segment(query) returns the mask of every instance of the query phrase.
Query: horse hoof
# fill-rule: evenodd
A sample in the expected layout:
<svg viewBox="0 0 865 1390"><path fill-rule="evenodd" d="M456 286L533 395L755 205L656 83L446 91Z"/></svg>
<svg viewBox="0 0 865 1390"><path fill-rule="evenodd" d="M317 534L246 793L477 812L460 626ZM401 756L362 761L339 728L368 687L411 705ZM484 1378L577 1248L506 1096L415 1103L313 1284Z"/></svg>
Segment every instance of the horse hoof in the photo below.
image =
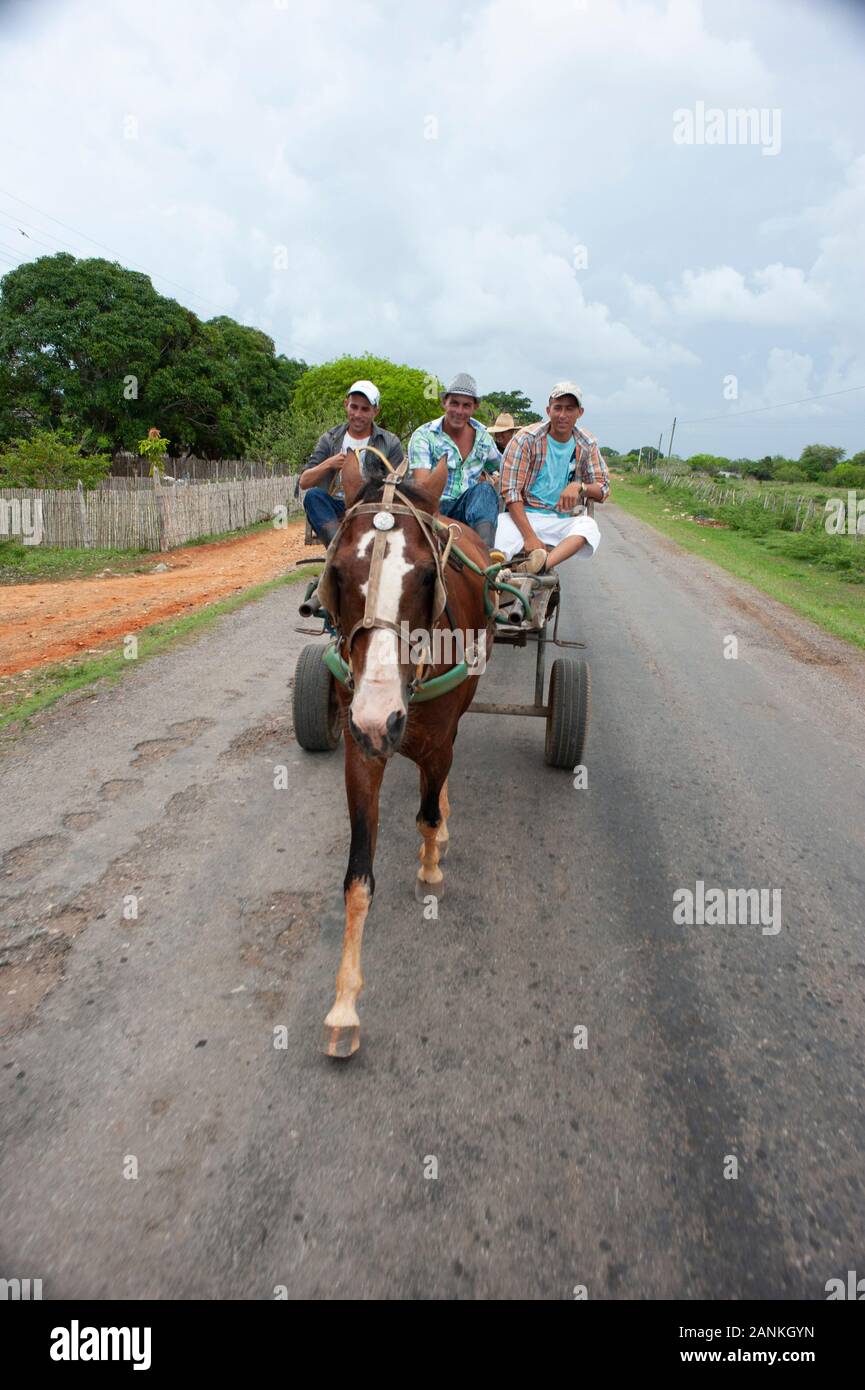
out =
<svg viewBox="0 0 865 1390"><path fill-rule="evenodd" d="M340 1059L346 1059L352 1056L358 1049L360 1045L360 1030L359 1025L344 1026L324 1026L324 1050L329 1057Z"/></svg>
<svg viewBox="0 0 865 1390"><path fill-rule="evenodd" d="M429 895L438 899L443 896L444 888L444 878L440 879L436 882L427 882L418 877L415 884L415 895L417 900L423 903Z"/></svg>

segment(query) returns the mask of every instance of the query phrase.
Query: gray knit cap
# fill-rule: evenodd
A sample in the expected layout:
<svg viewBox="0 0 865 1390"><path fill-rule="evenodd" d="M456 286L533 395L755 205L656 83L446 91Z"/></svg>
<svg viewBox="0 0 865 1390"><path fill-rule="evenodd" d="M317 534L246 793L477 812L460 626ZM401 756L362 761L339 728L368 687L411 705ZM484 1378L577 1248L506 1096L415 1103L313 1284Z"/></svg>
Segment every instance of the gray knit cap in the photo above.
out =
<svg viewBox="0 0 865 1390"><path fill-rule="evenodd" d="M476 400L480 399L476 383L473 377L466 373L459 373L454 378L443 394L462 394L470 396Z"/></svg>

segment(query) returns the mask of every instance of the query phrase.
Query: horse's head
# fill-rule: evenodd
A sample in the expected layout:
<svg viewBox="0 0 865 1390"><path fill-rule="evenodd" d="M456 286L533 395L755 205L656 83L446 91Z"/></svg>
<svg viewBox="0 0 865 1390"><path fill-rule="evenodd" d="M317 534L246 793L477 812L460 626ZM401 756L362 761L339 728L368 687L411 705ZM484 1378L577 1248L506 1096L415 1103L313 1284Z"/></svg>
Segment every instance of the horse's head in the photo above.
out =
<svg viewBox="0 0 865 1390"><path fill-rule="evenodd" d="M438 541L431 547L429 518L435 514L448 476L445 459L422 480L401 481L394 492L390 529L377 529L375 508L350 514L356 505L381 503L385 477L377 471L367 478L362 474L356 455L350 451L341 470L347 515L327 567L326 605L343 638L342 651L352 670L353 690L348 723L354 739L368 755L388 758L399 746L407 721L409 688L416 669L409 658L410 642L400 638L420 629L430 632L443 602L439 580ZM377 538L381 557L372 565ZM410 502L423 520L404 508ZM372 602L367 603L372 580Z"/></svg>

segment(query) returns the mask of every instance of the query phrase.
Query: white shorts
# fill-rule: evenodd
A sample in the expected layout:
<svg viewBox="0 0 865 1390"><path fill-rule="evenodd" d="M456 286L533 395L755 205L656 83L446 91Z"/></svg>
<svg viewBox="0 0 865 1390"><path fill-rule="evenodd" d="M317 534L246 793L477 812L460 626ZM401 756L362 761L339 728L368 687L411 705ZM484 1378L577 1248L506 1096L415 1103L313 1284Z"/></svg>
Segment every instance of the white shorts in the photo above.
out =
<svg viewBox="0 0 865 1390"><path fill-rule="evenodd" d="M584 537L587 543L576 552L577 557L592 558L600 542L600 532L595 520L586 513L573 516L527 511L526 515L536 535L542 543L552 546L569 537L579 535ZM502 551L508 561L524 547L523 537L508 512L499 515L495 540L495 548Z"/></svg>

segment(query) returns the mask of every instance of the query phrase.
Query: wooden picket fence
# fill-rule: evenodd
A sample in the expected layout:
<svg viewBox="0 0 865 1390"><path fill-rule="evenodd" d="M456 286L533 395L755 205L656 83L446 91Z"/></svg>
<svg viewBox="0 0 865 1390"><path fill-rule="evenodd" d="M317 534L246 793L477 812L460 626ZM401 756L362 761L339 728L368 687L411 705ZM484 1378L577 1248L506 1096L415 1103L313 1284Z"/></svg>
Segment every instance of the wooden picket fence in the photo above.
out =
<svg viewBox="0 0 865 1390"><path fill-rule="evenodd" d="M184 482L221 482L272 478L273 470L266 463L245 459L205 459L189 455L181 458L165 458L162 465L163 473ZM133 484L150 485L151 460L121 451L113 457L109 477L104 481L110 485L128 480Z"/></svg>
<svg viewBox="0 0 865 1390"><path fill-rule="evenodd" d="M23 534L39 535L38 543L50 547L165 550L201 536L225 534L274 517L302 515L302 504L294 497L295 479L291 474L265 478L168 486L156 478L147 480L147 486L100 487L86 492L80 484L76 491L21 488L0 488L0 539Z"/></svg>
<svg viewBox="0 0 865 1390"><path fill-rule="evenodd" d="M795 507L794 529L800 532L824 516L823 508L818 509L813 498L767 490L760 493L718 484L710 479L702 479L663 469L640 469L641 474L657 478L667 484L687 487L693 491L696 497L710 505L737 505L747 501L762 500L763 509L784 514Z"/></svg>

